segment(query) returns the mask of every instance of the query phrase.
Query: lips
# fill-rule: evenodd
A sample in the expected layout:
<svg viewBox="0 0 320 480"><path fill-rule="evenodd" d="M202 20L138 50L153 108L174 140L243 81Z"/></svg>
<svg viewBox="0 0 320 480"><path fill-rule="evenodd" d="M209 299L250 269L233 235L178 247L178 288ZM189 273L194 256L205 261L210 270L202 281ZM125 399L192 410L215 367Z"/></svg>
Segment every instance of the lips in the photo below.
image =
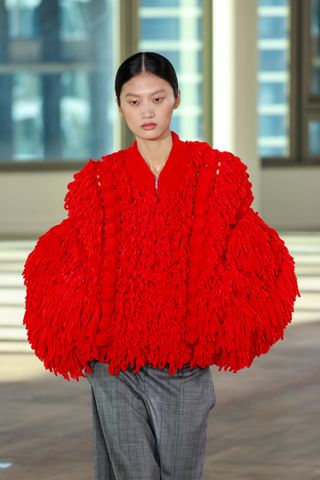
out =
<svg viewBox="0 0 320 480"><path fill-rule="evenodd" d="M152 127L157 125L154 123L146 123L142 125L143 128L148 127Z"/></svg>

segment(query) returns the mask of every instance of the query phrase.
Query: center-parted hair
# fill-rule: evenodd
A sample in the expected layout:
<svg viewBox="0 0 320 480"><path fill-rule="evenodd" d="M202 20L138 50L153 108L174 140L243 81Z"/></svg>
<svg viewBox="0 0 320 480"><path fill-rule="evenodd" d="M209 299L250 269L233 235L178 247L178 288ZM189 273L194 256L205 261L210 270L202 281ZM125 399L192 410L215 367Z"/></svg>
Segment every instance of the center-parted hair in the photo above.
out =
<svg viewBox="0 0 320 480"><path fill-rule="evenodd" d="M120 96L123 85L133 77L143 72L149 72L167 81L171 86L173 90L175 99L177 98L179 87L176 72L171 62L161 54L153 52L138 52L127 58L119 67L115 77L115 90L118 106L120 106Z"/></svg>

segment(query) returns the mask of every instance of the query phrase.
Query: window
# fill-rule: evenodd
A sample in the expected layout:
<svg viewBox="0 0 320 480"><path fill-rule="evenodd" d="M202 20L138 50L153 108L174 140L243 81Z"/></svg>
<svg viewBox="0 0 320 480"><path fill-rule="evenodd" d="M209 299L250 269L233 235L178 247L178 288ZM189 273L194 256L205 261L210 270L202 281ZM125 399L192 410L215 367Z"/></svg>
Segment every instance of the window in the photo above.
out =
<svg viewBox="0 0 320 480"><path fill-rule="evenodd" d="M139 51L155 51L167 57L173 65L176 71L182 98L178 109L174 110L172 120L172 129L180 132L181 136L191 139L205 139L207 134L204 130L204 108L205 100L203 95L204 89L204 31L203 18L204 2L200 0L188 0L188 2L181 0L139 0Z"/></svg>
<svg viewBox="0 0 320 480"><path fill-rule="evenodd" d="M259 123L259 150L263 165L311 165L320 164L320 7L320 0L259 0L259 56L260 62L258 75L259 93L258 111Z"/></svg>
<svg viewBox="0 0 320 480"><path fill-rule="evenodd" d="M261 157L289 157L290 129L290 46L289 38L290 24L290 11L289 0L259 0L258 28L259 36L258 43L259 59L258 82L258 113L259 127L258 150Z"/></svg>
<svg viewBox="0 0 320 480"><path fill-rule="evenodd" d="M320 0L313 0L306 2L305 13L305 31L303 36L305 41L305 53L303 56L304 61L303 92L303 122L304 132L303 155L311 160L320 160Z"/></svg>
<svg viewBox="0 0 320 480"><path fill-rule="evenodd" d="M11 162L17 164L35 163L42 164L52 162L62 164L85 160L89 157L96 158L114 149L115 127L115 99L113 82L114 68L118 60L115 56L114 39L115 19L119 2L103 0L18 0L6 0L1 15L0 60L0 164Z"/></svg>

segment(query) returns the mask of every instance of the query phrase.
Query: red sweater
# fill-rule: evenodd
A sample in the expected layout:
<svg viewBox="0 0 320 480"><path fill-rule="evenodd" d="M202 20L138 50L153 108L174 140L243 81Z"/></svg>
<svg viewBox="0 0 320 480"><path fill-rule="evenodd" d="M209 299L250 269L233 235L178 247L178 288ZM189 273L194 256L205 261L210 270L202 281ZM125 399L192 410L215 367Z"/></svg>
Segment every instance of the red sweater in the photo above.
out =
<svg viewBox="0 0 320 480"><path fill-rule="evenodd" d="M183 141L171 130L174 145L156 183L156 178L139 152L136 139L128 148L107 155L96 161L90 159L82 169L74 174L65 197L65 206L68 216L41 236L26 261L23 272L26 295L24 322L30 344L47 369L69 380L85 376L83 370L92 371L88 362L94 359L108 363L109 374L116 375L130 366L136 372L147 363L161 369L168 365L170 375L190 361L190 367L214 365L235 372L251 365L255 357L268 352L273 344L284 337L284 330L291 321L296 296L300 294L294 269L294 260L276 230L267 225L252 207L253 196L246 165L232 153L211 148L208 143L199 141Z"/></svg>

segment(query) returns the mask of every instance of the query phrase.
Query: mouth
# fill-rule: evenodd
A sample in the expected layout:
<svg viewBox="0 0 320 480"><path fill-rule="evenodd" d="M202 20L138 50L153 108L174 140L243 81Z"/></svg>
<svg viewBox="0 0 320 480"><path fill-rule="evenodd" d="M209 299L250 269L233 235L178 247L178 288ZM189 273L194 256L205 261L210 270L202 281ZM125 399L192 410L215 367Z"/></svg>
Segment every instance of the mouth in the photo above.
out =
<svg viewBox="0 0 320 480"><path fill-rule="evenodd" d="M157 124L153 123L146 123L142 125L142 128L147 129L151 129L155 128Z"/></svg>

